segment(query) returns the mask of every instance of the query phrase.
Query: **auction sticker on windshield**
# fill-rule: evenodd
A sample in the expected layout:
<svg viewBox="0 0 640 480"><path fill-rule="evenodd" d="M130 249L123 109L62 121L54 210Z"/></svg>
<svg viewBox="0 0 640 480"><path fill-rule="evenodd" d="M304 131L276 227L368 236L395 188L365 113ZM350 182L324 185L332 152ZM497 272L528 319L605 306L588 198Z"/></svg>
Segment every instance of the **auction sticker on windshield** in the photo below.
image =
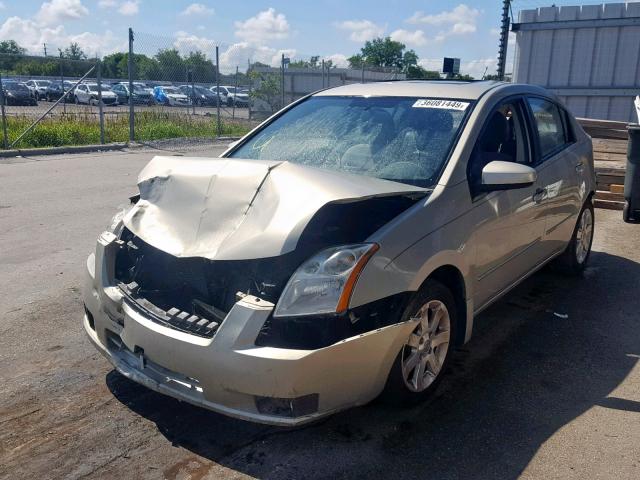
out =
<svg viewBox="0 0 640 480"><path fill-rule="evenodd" d="M465 111L469 105L469 102L464 102L452 100L442 99L418 99L411 107L418 108L432 108Z"/></svg>

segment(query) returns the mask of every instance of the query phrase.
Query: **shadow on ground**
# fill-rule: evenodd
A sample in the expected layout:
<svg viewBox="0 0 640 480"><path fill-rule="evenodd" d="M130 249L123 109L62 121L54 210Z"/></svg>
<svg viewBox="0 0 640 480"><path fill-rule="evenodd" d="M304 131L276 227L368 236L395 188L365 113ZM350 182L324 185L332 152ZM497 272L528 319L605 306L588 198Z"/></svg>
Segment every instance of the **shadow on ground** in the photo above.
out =
<svg viewBox="0 0 640 480"><path fill-rule="evenodd" d="M609 396L640 358L640 325L637 321L640 297L634 284L640 276L640 264L618 256L593 251L590 267L582 279L568 278L549 271L538 273L478 318L473 340L457 353L449 378L431 401L411 409L393 409L377 403L338 414L321 423L294 431L241 422L182 403L142 388L112 371L105 381L117 399L142 416L156 423L160 432L173 444L231 469L261 478L464 478L503 479L516 478L528 464L542 443L560 428L594 406L639 412L640 403ZM191 461L167 467L163 473L170 478L180 471L206 474L206 465L195 455Z"/></svg>

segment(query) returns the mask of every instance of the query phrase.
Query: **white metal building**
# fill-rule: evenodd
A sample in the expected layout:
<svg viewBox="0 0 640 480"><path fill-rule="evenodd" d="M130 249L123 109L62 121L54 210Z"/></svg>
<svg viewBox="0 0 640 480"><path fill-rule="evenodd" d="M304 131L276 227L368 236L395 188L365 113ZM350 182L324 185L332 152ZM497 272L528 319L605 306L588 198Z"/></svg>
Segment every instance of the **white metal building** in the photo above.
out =
<svg viewBox="0 0 640 480"><path fill-rule="evenodd" d="M512 29L516 34L516 48L514 72L514 81L542 85L555 92L577 117L637 122L633 101L634 97L640 93L640 3L612 3L599 5L551 7L520 11L519 22L512 25Z"/></svg>

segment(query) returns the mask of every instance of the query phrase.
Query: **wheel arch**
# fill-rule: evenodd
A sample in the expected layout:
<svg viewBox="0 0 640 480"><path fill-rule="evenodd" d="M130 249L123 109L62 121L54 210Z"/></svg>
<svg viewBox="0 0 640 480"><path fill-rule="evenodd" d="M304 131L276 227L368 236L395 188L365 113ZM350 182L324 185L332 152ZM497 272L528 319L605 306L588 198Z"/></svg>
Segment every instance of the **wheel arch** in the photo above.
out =
<svg viewBox="0 0 640 480"><path fill-rule="evenodd" d="M471 333L466 330L471 327L468 321L467 288L462 272L455 266L451 264L446 264L438 267L430 273L424 281L423 284L430 280L434 280L442 284L450 290L454 297L456 304L456 337L454 340L454 345L462 345Z"/></svg>

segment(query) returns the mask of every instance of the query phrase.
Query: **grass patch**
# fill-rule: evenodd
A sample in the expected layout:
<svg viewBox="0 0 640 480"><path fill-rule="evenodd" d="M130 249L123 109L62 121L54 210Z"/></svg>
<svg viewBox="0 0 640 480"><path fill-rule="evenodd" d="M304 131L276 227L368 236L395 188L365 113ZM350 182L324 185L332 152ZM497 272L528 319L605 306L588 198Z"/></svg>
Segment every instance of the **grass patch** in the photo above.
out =
<svg viewBox="0 0 640 480"><path fill-rule="evenodd" d="M19 141L15 148L32 148L77 145L100 144L99 120L97 114L70 113L45 119ZM135 113L135 139L140 142L176 138L201 137L215 138L217 133L215 116L197 116L180 113L147 111ZM128 113L121 114L105 114L105 143L128 141L129 134ZM35 119L28 116L7 116L7 129L10 144L22 134ZM250 130L250 126L244 123L225 120L222 124L221 136L242 136Z"/></svg>

